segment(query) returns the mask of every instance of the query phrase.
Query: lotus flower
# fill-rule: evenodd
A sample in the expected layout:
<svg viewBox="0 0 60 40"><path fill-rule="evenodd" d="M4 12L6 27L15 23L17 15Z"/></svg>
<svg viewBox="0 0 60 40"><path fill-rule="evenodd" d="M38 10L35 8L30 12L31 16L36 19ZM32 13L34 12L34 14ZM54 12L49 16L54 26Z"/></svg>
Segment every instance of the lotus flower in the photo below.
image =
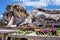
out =
<svg viewBox="0 0 60 40"><path fill-rule="evenodd" d="M50 30L51 32L55 32L55 28L53 27L51 27Z"/></svg>
<svg viewBox="0 0 60 40"><path fill-rule="evenodd" d="M44 29L41 28L40 31L42 34L44 31Z"/></svg>
<svg viewBox="0 0 60 40"><path fill-rule="evenodd" d="M46 30L45 32L47 35L48 31L48 30Z"/></svg>

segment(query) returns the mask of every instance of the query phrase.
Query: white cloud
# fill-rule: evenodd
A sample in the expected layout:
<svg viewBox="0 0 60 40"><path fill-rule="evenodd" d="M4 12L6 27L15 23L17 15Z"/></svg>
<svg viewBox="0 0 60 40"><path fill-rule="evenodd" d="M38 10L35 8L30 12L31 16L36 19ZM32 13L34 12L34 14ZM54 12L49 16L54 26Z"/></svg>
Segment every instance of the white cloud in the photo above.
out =
<svg viewBox="0 0 60 40"><path fill-rule="evenodd" d="M60 0L44 0L32 1L28 0L30 1L25 0L24 2L23 0L23 5L28 6L41 6L45 7L49 5L51 5L54 6L52 5L59 6L60 4Z"/></svg>
<svg viewBox="0 0 60 40"><path fill-rule="evenodd" d="M60 6L60 0L55 0L54 3L54 5L58 6L59 4Z"/></svg>
<svg viewBox="0 0 60 40"><path fill-rule="evenodd" d="M1 14L0 17L1 18L4 16Z"/></svg>
<svg viewBox="0 0 60 40"><path fill-rule="evenodd" d="M22 4L26 6L48 6L48 2L51 0L40 0L36 1L32 2L34 1L30 2L32 1L24 1Z"/></svg>
<svg viewBox="0 0 60 40"><path fill-rule="evenodd" d="M28 0L12 0L15 2L21 2L21 4L23 4L25 6L41 6L45 7L49 5L53 5L51 6L56 5L54 6L60 5L60 0L39 0L35 1L35 0L34 1Z"/></svg>

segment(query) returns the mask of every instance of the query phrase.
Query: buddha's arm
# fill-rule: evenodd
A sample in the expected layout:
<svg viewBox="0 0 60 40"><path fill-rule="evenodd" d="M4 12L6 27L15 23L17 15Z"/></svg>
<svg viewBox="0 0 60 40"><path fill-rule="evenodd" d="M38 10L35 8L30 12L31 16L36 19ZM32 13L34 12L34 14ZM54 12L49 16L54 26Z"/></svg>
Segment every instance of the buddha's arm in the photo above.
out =
<svg viewBox="0 0 60 40"><path fill-rule="evenodd" d="M14 17L12 16L10 21L9 22L7 26L9 27L10 25L14 25L13 24Z"/></svg>

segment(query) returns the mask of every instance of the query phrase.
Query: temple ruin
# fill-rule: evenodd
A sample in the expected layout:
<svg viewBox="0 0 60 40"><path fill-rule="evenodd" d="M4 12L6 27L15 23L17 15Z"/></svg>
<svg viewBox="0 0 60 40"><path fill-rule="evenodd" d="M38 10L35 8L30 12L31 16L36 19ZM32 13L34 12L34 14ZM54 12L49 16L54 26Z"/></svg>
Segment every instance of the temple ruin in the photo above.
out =
<svg viewBox="0 0 60 40"><path fill-rule="evenodd" d="M42 26L45 23L46 24L46 26L51 26L54 25L54 26L60 26L60 10L47 10L47 9L42 9L42 8L34 8L30 14L27 13L27 9L25 7L20 4L16 4L15 2L14 4L7 5L5 12L3 13L3 22L2 21L3 25L8 26L8 27L11 27L11 25L16 27L16 26L19 26L20 28L25 28L26 29L26 28L36 28ZM46 22L46 23L45 22Z"/></svg>

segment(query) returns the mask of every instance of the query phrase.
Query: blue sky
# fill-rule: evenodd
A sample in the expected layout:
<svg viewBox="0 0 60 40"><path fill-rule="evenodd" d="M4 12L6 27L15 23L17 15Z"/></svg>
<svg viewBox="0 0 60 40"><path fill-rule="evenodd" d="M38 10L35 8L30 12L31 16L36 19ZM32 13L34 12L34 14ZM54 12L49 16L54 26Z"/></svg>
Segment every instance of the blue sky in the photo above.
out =
<svg viewBox="0 0 60 40"><path fill-rule="evenodd" d="M31 12L33 8L33 7L37 6L42 8L51 9L60 9L60 0L0 0L0 18L1 18L3 13L5 10L7 5L17 2L23 5L27 8L27 12Z"/></svg>

